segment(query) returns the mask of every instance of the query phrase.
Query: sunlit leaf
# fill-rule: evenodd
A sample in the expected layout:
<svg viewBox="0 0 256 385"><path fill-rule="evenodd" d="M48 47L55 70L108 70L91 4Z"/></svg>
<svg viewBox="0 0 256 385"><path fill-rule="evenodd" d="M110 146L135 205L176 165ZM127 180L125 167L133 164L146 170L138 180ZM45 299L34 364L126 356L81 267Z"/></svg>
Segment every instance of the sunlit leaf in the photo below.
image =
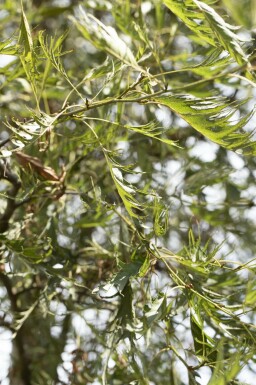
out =
<svg viewBox="0 0 256 385"><path fill-rule="evenodd" d="M242 39L233 32L238 28L225 22L223 18L209 5L207 3L195 0L184 0L181 2L178 0L164 0L164 4L184 22L195 34L199 36L202 41L217 47L222 46L223 50L227 50L235 59L239 64L247 63L247 57L242 48L241 43Z"/></svg>
<svg viewBox="0 0 256 385"><path fill-rule="evenodd" d="M71 17L71 19L76 26L87 40L90 40L96 47L104 50L108 53L114 56L126 64L130 65L138 69L139 67L134 56L132 52L128 46L118 35L117 31L113 27L104 25L103 23L92 15L85 12L85 10L80 6L77 17Z"/></svg>
<svg viewBox="0 0 256 385"><path fill-rule="evenodd" d="M133 217L139 219L142 215L144 210L142 205L138 201L135 196L137 191L135 187L130 184L123 178L122 171L122 166L109 157L107 158L108 165L114 182L118 192L123 202L128 213Z"/></svg>
<svg viewBox="0 0 256 385"><path fill-rule="evenodd" d="M38 104L37 95L37 89L35 77L36 70L35 61L36 61L34 47L33 40L28 21L21 1L21 16L20 33L18 42L20 46L21 46L23 50L19 57L21 61L27 77L30 83L34 93L37 102Z"/></svg>
<svg viewBox="0 0 256 385"><path fill-rule="evenodd" d="M254 111L237 121L232 121L232 117L236 111L234 107L227 102L227 100L219 98L211 97L203 99L197 98L191 95L170 95L172 96L158 97L154 99L155 102L166 106L181 117L195 129L212 141L228 149L235 150L241 150L241 152L247 155L256 153L256 143L250 139L250 133L242 132L240 131L253 115Z"/></svg>

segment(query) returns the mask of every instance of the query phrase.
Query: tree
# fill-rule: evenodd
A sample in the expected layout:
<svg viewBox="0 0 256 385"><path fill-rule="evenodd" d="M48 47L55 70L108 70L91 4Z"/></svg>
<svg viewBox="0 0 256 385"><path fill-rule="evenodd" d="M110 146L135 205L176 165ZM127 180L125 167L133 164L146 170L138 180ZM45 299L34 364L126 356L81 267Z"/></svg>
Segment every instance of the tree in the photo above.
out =
<svg viewBox="0 0 256 385"><path fill-rule="evenodd" d="M255 68L253 0L241 2L205 0L127 0L80 2L73 0L63 2L35 1L12 2L5 0L1 14L1 55L10 55L10 60L1 64L1 157L0 161L1 193L0 217L1 283L1 310L0 325L3 335L12 338L11 358L5 383L24 385L56 384L138 384L207 385L249 383L255 370L255 225L255 161L256 145L254 139Z"/></svg>

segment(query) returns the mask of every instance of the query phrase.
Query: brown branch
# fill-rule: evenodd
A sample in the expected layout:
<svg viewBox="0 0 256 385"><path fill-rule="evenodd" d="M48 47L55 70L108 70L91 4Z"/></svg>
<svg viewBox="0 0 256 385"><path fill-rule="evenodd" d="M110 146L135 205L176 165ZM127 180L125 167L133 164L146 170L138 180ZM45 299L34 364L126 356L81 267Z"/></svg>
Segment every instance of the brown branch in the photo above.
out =
<svg viewBox="0 0 256 385"><path fill-rule="evenodd" d="M0 279L2 282L6 290L11 304L11 308L12 312L18 312L19 310L17 306L16 297L16 296L13 292L12 287L12 283L9 277L4 272L0 272Z"/></svg>
<svg viewBox="0 0 256 385"><path fill-rule="evenodd" d="M4 146L6 145L4 144L7 144L10 140L10 138L8 138L0 142L0 148Z"/></svg>
<svg viewBox="0 0 256 385"><path fill-rule="evenodd" d="M18 332L14 341L15 341L17 348L19 356L20 364L20 376L24 385L32 385L31 378L30 361L28 357L24 347L25 345L25 339L22 334L22 332L18 331Z"/></svg>
<svg viewBox="0 0 256 385"><path fill-rule="evenodd" d="M22 382L22 384L27 385L31 385L31 372L29 366L30 362L25 349L25 336L23 336L22 327L17 333L16 337L14 341L16 345L19 357L20 369L20 375ZM17 295L13 292L12 283L11 279L3 272L0 272L0 279L6 289L11 305L11 310L14 315L20 311L20 310L17 304Z"/></svg>
<svg viewBox="0 0 256 385"><path fill-rule="evenodd" d="M11 171L8 165L3 162L5 161L0 160L0 179L4 179L11 183L12 187L8 190L7 195L7 204L4 212L0 217L0 233L3 233L8 230L9 225L9 221L17 207L16 205L15 198L16 197L21 186L21 183L18 177L15 173Z"/></svg>
<svg viewBox="0 0 256 385"><path fill-rule="evenodd" d="M71 312L68 311L66 314L62 324L62 330L60 336L58 337L58 341L54 342L54 346L56 346L54 361L52 364L54 363L55 369L54 367L53 380L52 384L56 385L62 382L59 378L58 369L59 365L63 363L62 357L61 356L67 343L68 335L70 328L71 316Z"/></svg>
<svg viewBox="0 0 256 385"><path fill-rule="evenodd" d="M0 328L4 328L7 329L13 333L15 331L14 329L9 322L5 321L5 317L1 317L0 320Z"/></svg>

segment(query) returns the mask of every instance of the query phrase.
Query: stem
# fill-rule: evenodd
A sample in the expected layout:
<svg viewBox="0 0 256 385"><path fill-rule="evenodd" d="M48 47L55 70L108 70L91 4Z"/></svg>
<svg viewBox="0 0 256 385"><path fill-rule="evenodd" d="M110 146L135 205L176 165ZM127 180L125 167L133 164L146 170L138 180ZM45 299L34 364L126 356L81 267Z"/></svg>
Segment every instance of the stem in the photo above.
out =
<svg viewBox="0 0 256 385"><path fill-rule="evenodd" d="M172 90L161 90L152 94L146 95L136 98L112 98L92 103L88 103L84 106L70 112L65 112L61 114L60 113L56 120L61 121L63 117L64 118L73 117L77 114L100 107L107 105L119 103L139 103L144 101L146 102L152 98L153 98L158 95L163 95L161 94L169 92ZM73 106L68 107L72 109ZM68 108L67 106L66 111Z"/></svg>

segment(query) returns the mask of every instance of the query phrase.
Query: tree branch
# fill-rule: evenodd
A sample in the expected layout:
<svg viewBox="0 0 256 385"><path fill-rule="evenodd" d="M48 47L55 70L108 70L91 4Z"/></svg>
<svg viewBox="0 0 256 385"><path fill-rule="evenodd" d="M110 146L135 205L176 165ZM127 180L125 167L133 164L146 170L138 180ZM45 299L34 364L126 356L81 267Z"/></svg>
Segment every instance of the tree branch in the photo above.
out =
<svg viewBox="0 0 256 385"><path fill-rule="evenodd" d="M7 197L7 204L4 212L0 217L0 233L4 233L8 229L9 225L9 221L17 207L16 205L15 198L21 186L21 183L17 175L9 169L8 165L3 162L5 161L0 160L0 179L4 179L11 183L12 187L8 190Z"/></svg>
<svg viewBox="0 0 256 385"><path fill-rule="evenodd" d="M25 339L23 335L22 328L17 333L16 337L14 340L17 348L19 360L20 375L23 385L31 385L31 372L29 366L29 358L28 358L24 347L25 345ZM10 278L4 273L0 271L0 279L6 289L11 305L11 309L13 314L19 312L20 310L17 304L17 298L16 294L14 294L12 286L12 282Z"/></svg>

